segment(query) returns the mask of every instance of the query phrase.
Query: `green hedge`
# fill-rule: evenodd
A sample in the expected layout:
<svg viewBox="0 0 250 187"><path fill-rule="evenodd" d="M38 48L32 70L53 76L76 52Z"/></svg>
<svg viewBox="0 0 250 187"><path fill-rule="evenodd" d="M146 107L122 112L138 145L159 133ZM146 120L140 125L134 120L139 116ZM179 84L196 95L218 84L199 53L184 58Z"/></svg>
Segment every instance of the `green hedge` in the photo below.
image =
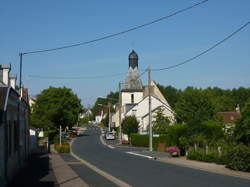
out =
<svg viewBox="0 0 250 187"><path fill-rule="evenodd" d="M213 162L219 164L227 164L228 162L228 160L227 155L223 155L219 156L218 152L214 151L209 151L206 155L205 150L201 149L200 149L195 150L197 151L193 150L189 152L188 153L187 159L194 160L202 161L207 162Z"/></svg>
<svg viewBox="0 0 250 187"><path fill-rule="evenodd" d="M228 157L229 163L228 161L227 167L228 167L235 170L246 171L250 171L250 147L245 145L237 145L228 152Z"/></svg>
<svg viewBox="0 0 250 187"><path fill-rule="evenodd" d="M149 145L149 135L141 135L136 133L132 133L134 134L131 134L131 143L133 146L142 147L148 147ZM166 146L167 144L167 136L165 135L161 135L158 137L153 137L153 148L156 149L158 147L159 143L165 143Z"/></svg>
<svg viewBox="0 0 250 187"><path fill-rule="evenodd" d="M66 143L61 145L59 144L55 144L55 150L60 153L69 153L70 151L70 147L68 143Z"/></svg>

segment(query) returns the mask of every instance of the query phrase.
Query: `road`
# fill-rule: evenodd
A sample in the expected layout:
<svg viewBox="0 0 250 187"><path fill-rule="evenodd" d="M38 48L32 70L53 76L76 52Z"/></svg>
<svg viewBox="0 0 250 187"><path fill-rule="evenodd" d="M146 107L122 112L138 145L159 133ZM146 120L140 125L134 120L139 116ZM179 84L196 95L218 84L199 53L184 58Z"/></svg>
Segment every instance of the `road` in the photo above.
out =
<svg viewBox="0 0 250 187"><path fill-rule="evenodd" d="M99 128L95 126L87 125L87 129L84 136L77 138L72 145L72 151L79 157L100 169L101 170L126 183L133 186L171 186L181 186L204 187L213 186L227 187L232 186L239 187L243 186L250 187L250 180L227 176L203 171L179 166L173 164L165 163L134 155L128 154L126 150L114 148L110 148L102 144L100 140L100 132ZM92 186L117 186L109 180L88 168L76 168L72 168L87 182Z"/></svg>

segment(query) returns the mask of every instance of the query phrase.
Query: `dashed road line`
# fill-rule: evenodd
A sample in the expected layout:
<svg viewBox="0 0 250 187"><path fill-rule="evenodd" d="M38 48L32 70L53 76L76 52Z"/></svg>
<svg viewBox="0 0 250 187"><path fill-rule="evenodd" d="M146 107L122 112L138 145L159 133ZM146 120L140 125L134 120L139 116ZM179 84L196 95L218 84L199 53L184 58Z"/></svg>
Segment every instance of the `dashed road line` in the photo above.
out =
<svg viewBox="0 0 250 187"><path fill-rule="evenodd" d="M126 152L126 153L138 156L143 157L150 159L156 159L154 157L140 154L133 152Z"/></svg>

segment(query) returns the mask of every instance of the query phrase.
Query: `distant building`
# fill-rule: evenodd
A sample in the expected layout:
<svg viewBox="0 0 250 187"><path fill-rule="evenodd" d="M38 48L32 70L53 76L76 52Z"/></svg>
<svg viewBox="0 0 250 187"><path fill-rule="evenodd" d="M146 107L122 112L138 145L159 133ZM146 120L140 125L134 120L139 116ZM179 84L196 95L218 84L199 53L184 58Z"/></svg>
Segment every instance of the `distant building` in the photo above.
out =
<svg viewBox="0 0 250 187"><path fill-rule="evenodd" d="M11 66L9 65L0 65L0 187L5 186L11 181L13 177L20 168L24 166L25 161L28 157L29 153L29 106L27 101L28 95L28 90L22 89L21 91L16 85L16 76L10 76Z"/></svg>
<svg viewBox="0 0 250 187"><path fill-rule="evenodd" d="M148 131L149 123L149 89L151 94L152 118L152 122L154 119L154 117L158 109L161 108L163 111L163 115L169 119L173 124L175 121L174 112L165 98L162 94L154 81L150 81L150 88L147 86L143 86L138 72L138 57L137 53L133 50L129 55L129 68L127 77L126 77L124 86L121 91L121 102L122 106L121 113L121 118L123 119L127 116L134 115L137 119L139 123L139 129L141 133ZM117 109L116 113L112 117L112 121L117 128L119 125L119 110Z"/></svg>
<svg viewBox="0 0 250 187"><path fill-rule="evenodd" d="M224 125L226 126L224 128L225 132L226 132L230 134L232 129L236 126L235 125L236 120L240 118L241 116L239 104L238 106L237 104L236 111L226 112L218 112L217 114L222 117Z"/></svg>

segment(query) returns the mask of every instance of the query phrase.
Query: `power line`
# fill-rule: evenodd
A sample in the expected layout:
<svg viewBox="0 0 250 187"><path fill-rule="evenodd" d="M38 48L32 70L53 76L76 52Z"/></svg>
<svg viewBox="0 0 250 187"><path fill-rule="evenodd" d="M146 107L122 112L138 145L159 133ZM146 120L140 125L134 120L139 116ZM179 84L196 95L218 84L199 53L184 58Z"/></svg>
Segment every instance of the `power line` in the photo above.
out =
<svg viewBox="0 0 250 187"><path fill-rule="evenodd" d="M164 68L152 69L152 71L160 71L165 70L172 69L185 64L194 60L207 53L223 43L235 35L243 29L250 24L250 21L249 21L243 25L232 33L226 37L222 40L216 43L204 51L184 61L174 65L169 66Z"/></svg>
<svg viewBox="0 0 250 187"><path fill-rule="evenodd" d="M209 0L204 0L200 2L192 5L188 7L182 9L170 14L154 20L137 26L130 28L126 30L122 31L102 37L87 41L74 44L68 45L63 46L54 48L46 49L42 50L30 51L22 53L24 55L38 53L48 52L52 51L61 50L63 49L75 47L88 44L99 41L114 37L120 35L136 30L150 25L161 21L169 18L186 11L191 9L204 3L208 1Z"/></svg>
<svg viewBox="0 0 250 187"><path fill-rule="evenodd" d="M72 77L68 76L70 77L64 76L49 76L33 75L29 75L27 76L31 78L42 79L97 79L104 78L117 77L122 75L126 75L128 73L126 72L122 73L110 74L105 75L101 75L85 76L80 76ZM142 73L139 75L137 79L141 77L146 71L147 70L141 70Z"/></svg>
<svg viewBox="0 0 250 187"><path fill-rule="evenodd" d="M118 73L116 74L102 75L86 76L71 77L61 76L47 76L33 75L29 75L27 76L31 78L44 79L95 79L104 78L115 77L127 74L125 73Z"/></svg>

